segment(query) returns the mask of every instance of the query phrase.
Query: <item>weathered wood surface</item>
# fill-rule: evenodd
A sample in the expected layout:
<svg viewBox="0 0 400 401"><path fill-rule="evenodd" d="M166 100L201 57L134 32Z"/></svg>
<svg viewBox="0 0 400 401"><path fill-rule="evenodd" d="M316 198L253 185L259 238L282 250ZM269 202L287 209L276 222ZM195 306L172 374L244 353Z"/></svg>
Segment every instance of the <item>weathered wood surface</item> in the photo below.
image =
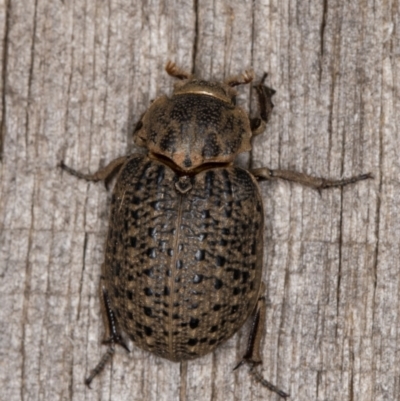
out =
<svg viewBox="0 0 400 401"><path fill-rule="evenodd" d="M337 177L372 171L376 179L345 188L319 192L284 182L262 183L267 220L265 274L268 304L266 337L263 346L263 375L291 393L291 400L400 400L400 290L400 212L400 162L400 5L399 1L308 1L236 1L34 0L0 0L1 105L3 152L0 168L0 398L4 400L275 400L279 397L251 381L246 367L231 373L242 355L246 335L244 330L211 355L182 366L154 357L134 347L129 355L119 349L112 365L87 390L82 381L104 351L101 342L103 332L97 290L106 230L110 195L101 184L89 184L62 173L56 166L61 159L76 168L89 172L132 149L131 136L133 124L155 96L170 91L173 82L162 69L168 58L206 78L219 79L252 67L259 76L269 70L269 83L277 90L274 113L266 132L254 141L251 165L294 169L317 175ZM248 87L241 89L240 103L254 112L256 105Z"/></svg>

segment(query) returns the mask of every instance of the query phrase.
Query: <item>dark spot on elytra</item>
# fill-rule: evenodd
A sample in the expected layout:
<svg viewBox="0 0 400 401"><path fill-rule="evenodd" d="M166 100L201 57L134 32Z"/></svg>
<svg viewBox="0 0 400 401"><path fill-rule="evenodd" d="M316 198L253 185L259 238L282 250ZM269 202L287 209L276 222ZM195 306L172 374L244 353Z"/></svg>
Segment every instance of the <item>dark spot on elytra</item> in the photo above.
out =
<svg viewBox="0 0 400 401"><path fill-rule="evenodd" d="M145 295L148 296L152 296L153 294L153 290L150 288L146 287L144 290Z"/></svg>
<svg viewBox="0 0 400 401"><path fill-rule="evenodd" d="M219 254L216 258L216 264L218 267L222 267L224 266L226 262L226 258L220 255Z"/></svg>
<svg viewBox="0 0 400 401"><path fill-rule="evenodd" d="M182 269L183 265L183 264L182 260L177 260L176 263L176 269L178 269L178 270Z"/></svg>
<svg viewBox="0 0 400 401"><path fill-rule="evenodd" d="M148 235L153 238L154 238L156 234L156 230L153 226L153 228L149 228L148 231Z"/></svg>
<svg viewBox="0 0 400 401"><path fill-rule="evenodd" d="M143 309L146 316L147 316L151 317L152 315L152 309L149 307L144 307Z"/></svg>
<svg viewBox="0 0 400 401"><path fill-rule="evenodd" d="M212 339L209 341L209 345L213 345L216 344L217 340L216 339Z"/></svg>
<svg viewBox="0 0 400 401"><path fill-rule="evenodd" d="M241 275L241 274L240 270L236 269L227 269L229 272L229 270L233 272L233 280L235 280L235 281L240 279Z"/></svg>
<svg viewBox="0 0 400 401"><path fill-rule="evenodd" d="M168 286L165 286L164 289L164 296L169 296L170 294L170 290Z"/></svg>
<svg viewBox="0 0 400 401"><path fill-rule="evenodd" d="M193 279L193 283L197 284L202 282L204 276L200 274L195 274L194 278Z"/></svg>
<svg viewBox="0 0 400 401"><path fill-rule="evenodd" d="M204 210L201 212L201 216L204 220L205 219L210 217L210 210Z"/></svg>
<svg viewBox="0 0 400 401"><path fill-rule="evenodd" d="M204 260L205 256L205 250L200 249L196 251L195 258L197 261L201 261Z"/></svg>
<svg viewBox="0 0 400 401"><path fill-rule="evenodd" d="M157 171L157 184L160 185L164 179L165 170L164 166L160 166Z"/></svg>
<svg viewBox="0 0 400 401"><path fill-rule="evenodd" d="M234 305L231 307L231 310L230 314L234 314L238 311L239 307L238 305Z"/></svg>
<svg viewBox="0 0 400 401"><path fill-rule="evenodd" d="M130 247L135 248L137 243L137 238L135 237L130 237Z"/></svg>
<svg viewBox="0 0 400 401"><path fill-rule="evenodd" d="M147 250L147 254L151 259L155 259L157 256L156 252L156 248L152 247L154 248L148 248Z"/></svg>
<svg viewBox="0 0 400 401"><path fill-rule="evenodd" d="M178 314L173 314L172 317L172 319L176 320L180 319L180 315Z"/></svg>
<svg viewBox="0 0 400 401"><path fill-rule="evenodd" d="M188 345L191 346L195 346L198 342L199 341L195 338L193 339L189 339L188 341Z"/></svg>
<svg viewBox="0 0 400 401"><path fill-rule="evenodd" d="M131 201L132 204L138 205L142 203L142 199L138 197L134 196Z"/></svg>
<svg viewBox="0 0 400 401"><path fill-rule="evenodd" d="M134 281L134 276L130 274L128 274L127 279L127 281Z"/></svg>
<svg viewBox="0 0 400 401"><path fill-rule="evenodd" d="M199 323L199 319L191 317L190 320L189 324L191 329L194 329L198 327Z"/></svg>
<svg viewBox="0 0 400 401"><path fill-rule="evenodd" d="M126 295L129 300L132 300L133 298L133 292L131 290L127 290Z"/></svg>
<svg viewBox="0 0 400 401"><path fill-rule="evenodd" d="M146 336L151 336L153 331L151 327L146 326L145 325L144 330Z"/></svg>
<svg viewBox="0 0 400 401"><path fill-rule="evenodd" d="M153 209L157 211L160 210L160 202L158 201L153 201L155 202L150 202L149 204Z"/></svg>
<svg viewBox="0 0 400 401"><path fill-rule="evenodd" d="M219 311L221 309L221 305L219 304L217 304L213 306L213 310L215 311Z"/></svg>
<svg viewBox="0 0 400 401"><path fill-rule="evenodd" d="M133 320L133 314L132 313L128 311L126 315L127 315L128 319Z"/></svg>
<svg viewBox="0 0 400 401"><path fill-rule="evenodd" d="M237 287L236 286L233 290L233 294L234 296L239 294L241 291L241 289Z"/></svg>
<svg viewBox="0 0 400 401"><path fill-rule="evenodd" d="M216 325L215 325L211 327L210 330L211 333L216 332L218 330L218 326Z"/></svg>
<svg viewBox="0 0 400 401"><path fill-rule="evenodd" d="M243 272L242 275L242 283L245 284L248 280L250 276L251 275L247 272Z"/></svg>
<svg viewBox="0 0 400 401"><path fill-rule="evenodd" d="M143 273L149 277L153 277L154 275L154 273L153 268L151 268L143 270Z"/></svg>
<svg viewBox="0 0 400 401"><path fill-rule="evenodd" d="M169 248L167 251L168 256L171 256L172 257L174 253L173 249Z"/></svg>
<svg viewBox="0 0 400 401"><path fill-rule="evenodd" d="M227 209L229 208L225 208L224 211L224 217L229 218L232 216L232 210L231 208Z"/></svg>
<svg viewBox="0 0 400 401"><path fill-rule="evenodd" d="M205 240L207 238L208 234L204 233L200 234L198 237L199 241L201 241L201 242Z"/></svg>
<svg viewBox="0 0 400 401"><path fill-rule="evenodd" d="M219 279L215 279L214 284L214 288L218 290L223 286L223 282Z"/></svg>

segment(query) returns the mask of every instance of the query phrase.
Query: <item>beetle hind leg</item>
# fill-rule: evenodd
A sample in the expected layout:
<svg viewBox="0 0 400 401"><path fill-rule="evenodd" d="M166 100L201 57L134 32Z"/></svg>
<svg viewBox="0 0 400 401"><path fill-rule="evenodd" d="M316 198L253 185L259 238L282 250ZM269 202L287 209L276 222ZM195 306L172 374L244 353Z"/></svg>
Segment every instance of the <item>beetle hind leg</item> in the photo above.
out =
<svg viewBox="0 0 400 401"><path fill-rule="evenodd" d="M260 353L260 347L262 338L265 328L265 318L266 310L265 299L264 297L260 297L256 306L250 334L249 337L246 352L242 359L234 369L234 370L245 364L250 365L250 372L254 379L264 386L277 394L285 400L289 395L264 378L262 376L257 369L257 366L262 364L262 361Z"/></svg>
<svg viewBox="0 0 400 401"><path fill-rule="evenodd" d="M108 338L103 341L103 344L108 344L109 346L105 354L103 355L98 363L85 380L85 384L90 388L90 385L92 381L104 368L115 352L115 346L118 345L122 346L125 350L130 351L120 333L115 315L113 310L111 304L107 291L104 287L101 287L101 290L104 310L105 320L107 324L108 334L109 334Z"/></svg>

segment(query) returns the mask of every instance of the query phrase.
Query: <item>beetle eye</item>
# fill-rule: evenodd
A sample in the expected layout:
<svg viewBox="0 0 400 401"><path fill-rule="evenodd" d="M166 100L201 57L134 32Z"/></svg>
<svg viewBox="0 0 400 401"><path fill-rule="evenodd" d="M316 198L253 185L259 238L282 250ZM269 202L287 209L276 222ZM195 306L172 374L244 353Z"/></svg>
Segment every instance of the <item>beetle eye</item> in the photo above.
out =
<svg viewBox="0 0 400 401"><path fill-rule="evenodd" d="M233 96L231 99L232 104L235 105L236 105L236 96Z"/></svg>

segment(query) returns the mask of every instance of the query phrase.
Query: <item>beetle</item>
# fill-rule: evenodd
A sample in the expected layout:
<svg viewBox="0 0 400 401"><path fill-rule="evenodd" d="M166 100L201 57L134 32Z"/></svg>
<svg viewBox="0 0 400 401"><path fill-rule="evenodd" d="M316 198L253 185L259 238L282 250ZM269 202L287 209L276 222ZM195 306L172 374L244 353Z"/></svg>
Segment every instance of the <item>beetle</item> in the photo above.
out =
<svg viewBox="0 0 400 401"><path fill-rule="evenodd" d="M255 78L251 71L217 82L200 80L169 61L165 67L168 74L178 79L171 97L161 96L154 101L135 126L134 135L136 144L147 149L147 154L133 154L118 158L94 174L84 174L61 163L60 167L74 176L90 181L103 181L107 184L113 176L118 175L112 195L110 219L100 283L100 289L108 349L84 383L89 386L95 376L99 374L114 353L117 343L129 351L122 335L123 331L138 347L175 362L197 358L209 353L236 333L251 315L253 319L246 353L237 366L247 363L254 378L284 398L290 396L262 377L256 367L261 364L260 343L264 329L266 307L262 285L264 216L259 181L281 179L299 183L319 190L343 186L373 177L370 173L339 180L324 179L293 171L264 168L248 170L235 166L233 162L239 153L250 151L252 137L264 131L273 108L272 97L276 91L265 85L266 73L255 87L259 108L257 117L251 118L236 102L236 86L249 83Z"/></svg>

